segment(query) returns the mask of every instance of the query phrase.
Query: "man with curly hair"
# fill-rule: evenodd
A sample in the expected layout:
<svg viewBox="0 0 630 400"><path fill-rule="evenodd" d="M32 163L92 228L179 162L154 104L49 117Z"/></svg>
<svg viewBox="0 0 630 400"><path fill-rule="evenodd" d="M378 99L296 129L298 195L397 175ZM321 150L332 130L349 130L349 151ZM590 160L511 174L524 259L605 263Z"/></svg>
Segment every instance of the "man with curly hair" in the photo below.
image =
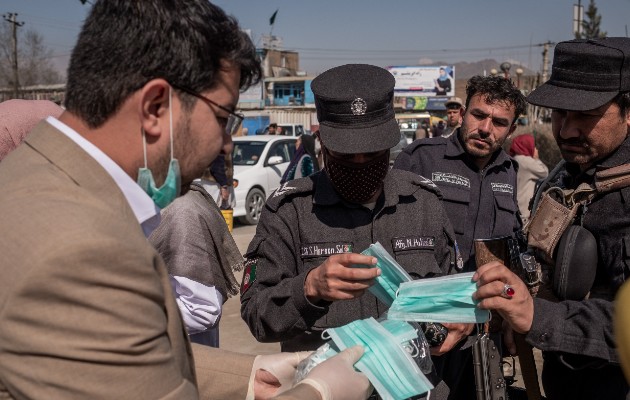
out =
<svg viewBox="0 0 630 400"><path fill-rule="evenodd" d="M522 227L518 216L517 187L517 163L503 151L502 146L505 141L515 130L517 117L525 112L526 104L524 97L512 82L502 77L486 76L475 76L468 81L466 90L467 96L465 108L461 108L462 125L448 138L441 137L417 140L405 148L395 161L394 168L415 172L433 181L439 188L443 197L442 201L453 226L463 261L462 271L467 272L476 270L473 240L514 235ZM439 372L452 391L449 399L469 399L475 397L474 377L472 367L472 355L469 347L461 341L462 349L434 359ZM472 333L472 325L468 325L467 332Z"/></svg>

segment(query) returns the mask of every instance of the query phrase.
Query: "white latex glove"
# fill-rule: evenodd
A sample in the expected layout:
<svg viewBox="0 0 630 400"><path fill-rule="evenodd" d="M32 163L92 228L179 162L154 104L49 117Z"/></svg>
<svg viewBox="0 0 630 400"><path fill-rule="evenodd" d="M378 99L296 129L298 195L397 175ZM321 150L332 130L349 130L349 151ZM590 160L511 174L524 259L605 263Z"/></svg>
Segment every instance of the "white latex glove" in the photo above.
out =
<svg viewBox="0 0 630 400"><path fill-rule="evenodd" d="M307 351L305 352L286 352L267 355L260 355L255 358L251 372L246 400L265 399L275 396L289 389L293 386L293 381L298 363L308 357L312 352Z"/></svg>
<svg viewBox="0 0 630 400"><path fill-rule="evenodd" d="M307 384L312 386L321 394L322 400L366 400L371 393L373 389L368 379L361 373L354 370L353 365L360 359L364 352L363 346L355 346L345 350L338 354L328 359L311 370L311 372L298 384Z"/></svg>

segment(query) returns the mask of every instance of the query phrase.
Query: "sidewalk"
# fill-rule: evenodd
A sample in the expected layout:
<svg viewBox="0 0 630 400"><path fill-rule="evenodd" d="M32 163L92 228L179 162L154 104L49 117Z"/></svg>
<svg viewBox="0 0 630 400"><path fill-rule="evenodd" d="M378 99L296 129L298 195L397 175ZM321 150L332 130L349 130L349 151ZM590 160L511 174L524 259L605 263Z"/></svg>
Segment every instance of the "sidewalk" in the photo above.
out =
<svg viewBox="0 0 630 400"><path fill-rule="evenodd" d="M250 332L248 327L242 319L240 315L240 297L238 295L229 299L224 305L220 325L220 347L224 349L249 354L265 354L280 352L280 347L279 343L259 343ZM245 253L248 246L255 233L255 226L240 225L235 223L233 232L233 236L241 253ZM242 282L242 272L235 274L238 281Z"/></svg>

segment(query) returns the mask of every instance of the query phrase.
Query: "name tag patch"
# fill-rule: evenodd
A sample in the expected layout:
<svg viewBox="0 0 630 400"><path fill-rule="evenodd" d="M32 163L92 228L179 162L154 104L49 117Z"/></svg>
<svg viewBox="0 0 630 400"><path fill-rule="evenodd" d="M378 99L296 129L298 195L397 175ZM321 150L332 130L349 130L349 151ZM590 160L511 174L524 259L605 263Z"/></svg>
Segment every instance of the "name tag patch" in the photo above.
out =
<svg viewBox="0 0 630 400"><path fill-rule="evenodd" d="M409 237L396 238L392 239L392 246L394 251L414 250L421 249L434 249L435 245L435 238L427 236L411 236Z"/></svg>
<svg viewBox="0 0 630 400"><path fill-rule="evenodd" d="M470 188L470 180L467 178L453 173L437 172L432 172L432 182L444 182L457 185L467 187L465 188Z"/></svg>
<svg viewBox="0 0 630 400"><path fill-rule="evenodd" d="M512 185L504 183L491 183L491 187L493 192L507 193L512 194L514 193L514 189Z"/></svg>
<svg viewBox="0 0 630 400"><path fill-rule="evenodd" d="M301 258L312 258L325 256L329 256L337 254L351 253L353 250L353 243L318 243L314 244L301 245L300 249L300 254Z"/></svg>

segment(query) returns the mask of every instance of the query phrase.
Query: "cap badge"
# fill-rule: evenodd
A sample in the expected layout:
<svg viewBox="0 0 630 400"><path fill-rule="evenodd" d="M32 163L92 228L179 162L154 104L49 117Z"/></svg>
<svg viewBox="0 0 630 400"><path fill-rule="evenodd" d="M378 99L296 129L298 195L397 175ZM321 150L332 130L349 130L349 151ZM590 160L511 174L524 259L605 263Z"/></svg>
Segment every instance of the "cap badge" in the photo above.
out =
<svg viewBox="0 0 630 400"><path fill-rule="evenodd" d="M355 115L363 115L366 113L367 109L367 104L365 100L361 98L357 97L358 98L355 98L351 104L351 110L354 116Z"/></svg>

